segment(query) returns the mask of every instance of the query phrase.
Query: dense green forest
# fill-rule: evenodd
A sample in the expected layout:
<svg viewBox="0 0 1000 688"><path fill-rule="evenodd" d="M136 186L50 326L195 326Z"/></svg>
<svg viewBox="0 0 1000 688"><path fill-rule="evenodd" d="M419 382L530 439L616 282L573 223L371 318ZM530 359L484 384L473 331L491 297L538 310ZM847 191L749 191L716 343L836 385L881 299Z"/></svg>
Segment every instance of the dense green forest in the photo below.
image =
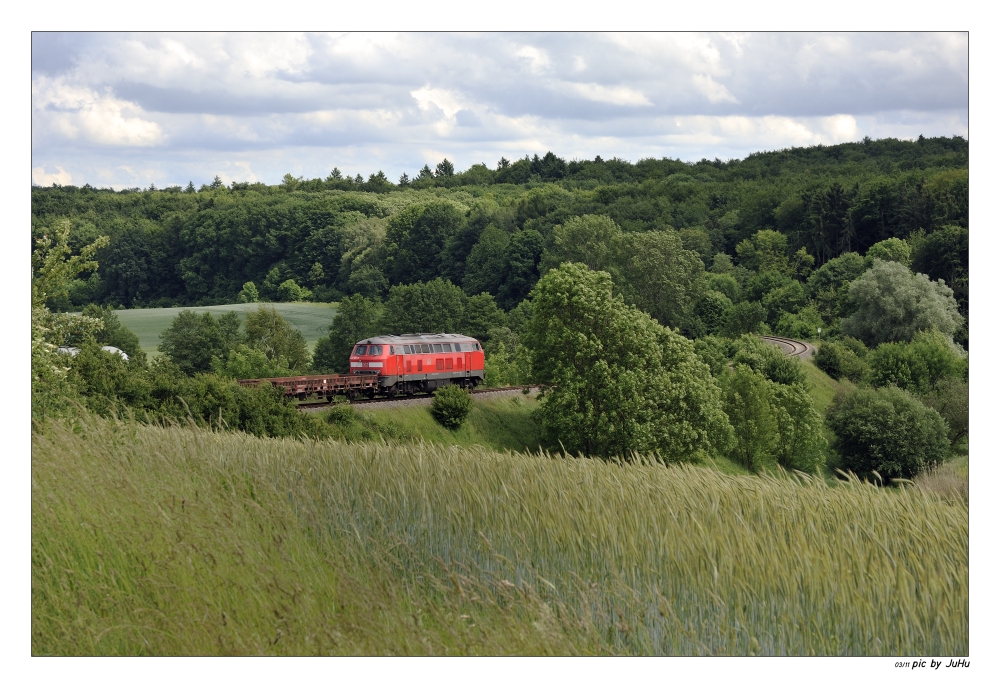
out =
<svg viewBox="0 0 1000 688"><path fill-rule="evenodd" d="M304 180L287 175L281 185L215 182L201 186L113 190L70 186L32 189L32 234L40 237L61 220L71 221L71 246L78 249L105 234L111 241L96 256L101 269L75 282L63 309L94 302L128 308L233 303L247 282L253 282L261 299L310 298L334 302L351 293L384 298L392 286L444 277L471 295L488 292L508 311L525 298L544 269L544 254L559 246L558 228L579 215L607 216L627 236L670 231L711 271L722 272L716 255L730 255L738 281L741 267L759 272L754 256L741 255L738 246L765 229L785 236L788 258L804 263L793 277L804 283L807 268L815 269L848 252L863 254L875 243L897 237L914 246L914 269L944 281L954 290L964 316L967 310L968 157L968 141L957 137L900 141L891 139L752 154L743 160L686 162L671 159L566 161L551 153L510 162L502 158L494 170L479 164L457 174L448 160L392 185L381 172L352 178L335 170L325 179Z"/></svg>
<svg viewBox="0 0 1000 688"><path fill-rule="evenodd" d="M141 414L190 415L263 434L325 433L293 414L271 411L281 400L233 388L231 379L308 372L344 372L351 344L370 335L415 331L461 331L484 341L488 384L541 384L546 393L537 416L550 447L608 457L653 452L666 461L697 461L724 454L752 471L774 464L810 471L827 464L827 441L847 469L907 478L939 463L968 436L968 142L962 137L914 140L883 140L759 153L734 161L620 160L565 161L552 153L457 172L448 160L391 184L382 172L352 178L335 169L325 180L286 177L279 186L239 183L121 191L57 186L31 189L38 337L48 346L83 346L64 380L48 362L34 378L66 381L100 414L124 405ZM338 302L330 332L309 352L300 334L266 306L248 316L244 332L237 317L182 312L163 336L159 356L148 365L134 336L118 324L112 309L299 300ZM824 421L809 400L804 368L753 336L770 333L819 341L818 368L858 389L835 400ZM127 367L99 346L116 346L134 357ZM871 418L888 419L883 435L862 432ZM69 327L58 313L82 309L85 317Z"/></svg>

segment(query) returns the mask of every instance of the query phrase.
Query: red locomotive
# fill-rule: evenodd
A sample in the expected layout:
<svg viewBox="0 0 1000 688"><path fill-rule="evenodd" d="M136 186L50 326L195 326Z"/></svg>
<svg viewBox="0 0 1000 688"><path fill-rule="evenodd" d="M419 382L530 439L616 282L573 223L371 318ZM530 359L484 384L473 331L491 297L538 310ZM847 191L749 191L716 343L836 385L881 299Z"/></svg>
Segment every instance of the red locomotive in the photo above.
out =
<svg viewBox="0 0 1000 688"><path fill-rule="evenodd" d="M361 394L373 397L380 393L390 397L431 391L452 384L473 388L482 382L484 377L484 355L481 345L476 339L458 334L434 334L423 333L374 337L359 342L354 346L350 359L350 371L348 375L317 375L245 380L237 381L241 386L256 386L265 381L283 388L286 396L295 396L302 400L311 395L325 396L329 402L335 394L342 393L352 399Z"/></svg>

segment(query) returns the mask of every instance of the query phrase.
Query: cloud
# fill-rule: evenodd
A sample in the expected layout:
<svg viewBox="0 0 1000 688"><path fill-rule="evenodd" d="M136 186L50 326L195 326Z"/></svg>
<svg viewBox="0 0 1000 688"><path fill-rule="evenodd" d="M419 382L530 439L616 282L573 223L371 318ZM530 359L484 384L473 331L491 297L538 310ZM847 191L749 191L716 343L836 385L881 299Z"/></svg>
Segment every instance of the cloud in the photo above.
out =
<svg viewBox="0 0 1000 688"><path fill-rule="evenodd" d="M215 176L277 182L284 173L325 177L332 165L364 175L381 168L392 178L448 156L460 170L480 161L553 151L564 157L741 157L758 150L890 136L968 135L968 33L759 33L737 34L683 33L392 34L212 33L37 33L32 36L32 171L69 170L74 183L92 182L122 186L209 181Z"/></svg>
<svg viewBox="0 0 1000 688"><path fill-rule="evenodd" d="M37 185L42 186L49 186L53 184L64 185L69 185L72 181L72 175L64 170L62 166L55 166L56 172L47 174L45 166L32 168L32 182Z"/></svg>
<svg viewBox="0 0 1000 688"><path fill-rule="evenodd" d="M150 146L162 143L163 133L158 123L141 118L141 109L134 103L116 98L108 88L103 93L89 88L69 84L63 79L39 78L32 83L33 124L37 122L43 130L55 133L69 139L81 139L98 144L116 146Z"/></svg>
<svg viewBox="0 0 1000 688"><path fill-rule="evenodd" d="M700 93L711 103L719 103L723 102L736 103L740 103L729 91L725 86L715 81L710 74L696 74L692 76L692 82L696 90Z"/></svg>

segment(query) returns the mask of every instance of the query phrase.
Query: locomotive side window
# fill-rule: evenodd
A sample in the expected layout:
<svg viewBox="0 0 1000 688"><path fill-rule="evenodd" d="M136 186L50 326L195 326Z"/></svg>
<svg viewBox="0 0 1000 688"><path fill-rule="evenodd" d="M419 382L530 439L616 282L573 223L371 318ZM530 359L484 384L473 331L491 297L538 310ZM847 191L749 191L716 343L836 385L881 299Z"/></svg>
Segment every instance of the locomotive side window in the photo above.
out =
<svg viewBox="0 0 1000 688"><path fill-rule="evenodd" d="M369 345L368 356L375 356L382 355L383 350L383 346Z"/></svg>
<svg viewBox="0 0 1000 688"><path fill-rule="evenodd" d="M480 346L479 343L474 343L473 345L475 350L480 350Z"/></svg>
<svg viewBox="0 0 1000 688"><path fill-rule="evenodd" d="M433 349L435 353L441 353L442 351L442 345L437 343L433 344Z"/></svg>
<svg viewBox="0 0 1000 688"><path fill-rule="evenodd" d="M454 351L459 353L462 349L462 344L460 343L455 343L454 346Z"/></svg>
<svg viewBox="0 0 1000 688"><path fill-rule="evenodd" d="M421 353L431 353L430 345L426 344L422 344L420 345L421 349Z"/></svg>
<svg viewBox="0 0 1000 688"><path fill-rule="evenodd" d="M452 346L450 343L446 343L442 345L443 347L443 351L448 353L452 352Z"/></svg>
<svg viewBox="0 0 1000 688"><path fill-rule="evenodd" d="M395 349L392 345L391 347L390 345L389 350L390 355L395 355Z"/></svg>
<svg viewBox="0 0 1000 688"><path fill-rule="evenodd" d="M354 351L354 355L365 355L367 348L365 345L358 345Z"/></svg>

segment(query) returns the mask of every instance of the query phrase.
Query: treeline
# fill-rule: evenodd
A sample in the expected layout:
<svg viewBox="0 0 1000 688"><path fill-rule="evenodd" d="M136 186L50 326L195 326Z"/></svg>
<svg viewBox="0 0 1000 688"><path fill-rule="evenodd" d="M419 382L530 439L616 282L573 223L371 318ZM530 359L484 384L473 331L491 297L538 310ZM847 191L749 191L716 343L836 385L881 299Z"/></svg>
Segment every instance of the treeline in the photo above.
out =
<svg viewBox="0 0 1000 688"><path fill-rule="evenodd" d="M333 301L354 293L381 299L391 286L444 277L473 295L487 290L506 311L522 301L540 275L542 253L553 248L556 227L582 215L608 216L627 234L674 230L707 267L720 252L735 257L737 245L764 229L784 234L791 252L804 247L818 267L847 251L862 253L881 240L934 234L944 227L968 228L968 142L958 137L907 141L883 140L755 154L739 161L641 160L634 164L614 158L567 162L552 153L455 172L447 159L394 185L378 173L363 181L335 171L325 179L286 179L278 185L215 182L195 188L117 192L71 187L32 188L32 236L47 234L63 219L71 223L71 246L78 249L105 234L111 241L97 256L101 269L74 282L67 298L53 307L71 309L93 302L128 307L218 304L235 301L246 283L252 281L260 299L297 298ZM966 274L956 262L928 267L931 278L942 277L961 294Z"/></svg>

